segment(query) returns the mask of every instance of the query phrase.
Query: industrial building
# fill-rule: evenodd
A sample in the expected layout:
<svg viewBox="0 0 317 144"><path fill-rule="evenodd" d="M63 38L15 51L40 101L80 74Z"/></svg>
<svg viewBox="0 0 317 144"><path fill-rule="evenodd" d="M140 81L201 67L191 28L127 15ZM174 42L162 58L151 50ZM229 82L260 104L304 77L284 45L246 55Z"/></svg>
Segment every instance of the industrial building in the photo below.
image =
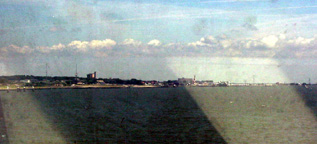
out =
<svg viewBox="0 0 317 144"><path fill-rule="evenodd" d="M92 73L87 74L87 79L96 79L96 72Z"/></svg>

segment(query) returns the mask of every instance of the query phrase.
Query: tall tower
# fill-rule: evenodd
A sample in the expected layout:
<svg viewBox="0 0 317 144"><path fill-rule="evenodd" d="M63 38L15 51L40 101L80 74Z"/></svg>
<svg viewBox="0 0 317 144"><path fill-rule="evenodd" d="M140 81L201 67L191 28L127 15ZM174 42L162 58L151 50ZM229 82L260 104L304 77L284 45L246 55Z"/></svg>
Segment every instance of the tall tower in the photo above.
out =
<svg viewBox="0 0 317 144"><path fill-rule="evenodd" d="M76 71L75 75L76 79L78 78L77 65L76 63Z"/></svg>

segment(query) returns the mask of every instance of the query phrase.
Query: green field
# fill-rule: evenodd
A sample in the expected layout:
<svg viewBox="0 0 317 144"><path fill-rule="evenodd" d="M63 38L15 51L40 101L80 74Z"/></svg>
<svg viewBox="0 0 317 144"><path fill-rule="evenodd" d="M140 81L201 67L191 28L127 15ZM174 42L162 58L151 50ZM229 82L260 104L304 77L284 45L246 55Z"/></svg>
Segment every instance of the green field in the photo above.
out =
<svg viewBox="0 0 317 144"><path fill-rule="evenodd" d="M9 93L0 90L8 136L10 143L130 143L313 143L317 141L315 137L317 133L316 110L317 88L307 89L302 87L280 86L278 87L190 87L168 88L141 88L119 89L60 89L19 92L13 91Z"/></svg>

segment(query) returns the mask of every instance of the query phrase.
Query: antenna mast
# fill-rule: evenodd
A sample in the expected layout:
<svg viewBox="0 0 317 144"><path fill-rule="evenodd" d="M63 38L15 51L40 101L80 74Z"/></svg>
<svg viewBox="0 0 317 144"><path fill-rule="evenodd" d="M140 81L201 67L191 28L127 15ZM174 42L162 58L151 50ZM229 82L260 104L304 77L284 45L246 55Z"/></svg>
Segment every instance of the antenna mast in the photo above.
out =
<svg viewBox="0 0 317 144"><path fill-rule="evenodd" d="M78 75L77 68L77 63L76 66L76 71L75 76L77 79Z"/></svg>

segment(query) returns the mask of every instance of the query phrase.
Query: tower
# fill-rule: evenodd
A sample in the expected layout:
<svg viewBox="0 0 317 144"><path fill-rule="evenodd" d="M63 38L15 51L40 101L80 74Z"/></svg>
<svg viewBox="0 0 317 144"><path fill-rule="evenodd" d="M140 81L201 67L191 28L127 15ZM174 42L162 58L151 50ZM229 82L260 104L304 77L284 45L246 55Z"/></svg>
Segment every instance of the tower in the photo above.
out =
<svg viewBox="0 0 317 144"><path fill-rule="evenodd" d="M78 78L77 65L76 63L76 70L75 77Z"/></svg>

